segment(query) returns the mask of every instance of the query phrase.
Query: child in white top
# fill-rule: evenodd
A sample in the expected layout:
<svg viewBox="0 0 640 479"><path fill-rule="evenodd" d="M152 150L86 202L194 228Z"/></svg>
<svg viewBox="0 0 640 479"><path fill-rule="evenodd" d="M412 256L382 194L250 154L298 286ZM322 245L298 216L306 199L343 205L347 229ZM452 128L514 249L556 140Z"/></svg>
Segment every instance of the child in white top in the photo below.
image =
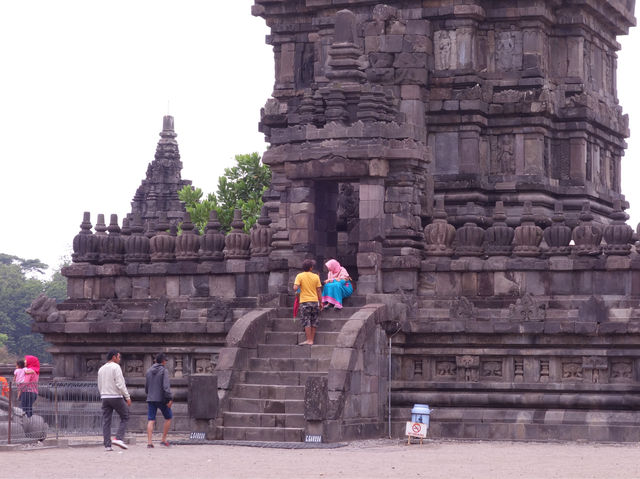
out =
<svg viewBox="0 0 640 479"><path fill-rule="evenodd" d="M16 363L17 368L14 371L14 381L18 386L18 396L19 398L22 391L21 385L25 382L25 360L18 360Z"/></svg>

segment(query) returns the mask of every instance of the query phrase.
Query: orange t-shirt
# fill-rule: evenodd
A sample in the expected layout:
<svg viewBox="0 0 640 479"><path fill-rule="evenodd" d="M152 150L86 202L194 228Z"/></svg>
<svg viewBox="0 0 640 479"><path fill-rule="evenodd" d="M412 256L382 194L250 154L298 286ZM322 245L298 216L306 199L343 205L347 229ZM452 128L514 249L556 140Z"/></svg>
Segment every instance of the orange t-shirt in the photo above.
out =
<svg viewBox="0 0 640 479"><path fill-rule="evenodd" d="M10 396L9 395L9 386L7 381L5 377L0 376L0 395L6 397Z"/></svg>

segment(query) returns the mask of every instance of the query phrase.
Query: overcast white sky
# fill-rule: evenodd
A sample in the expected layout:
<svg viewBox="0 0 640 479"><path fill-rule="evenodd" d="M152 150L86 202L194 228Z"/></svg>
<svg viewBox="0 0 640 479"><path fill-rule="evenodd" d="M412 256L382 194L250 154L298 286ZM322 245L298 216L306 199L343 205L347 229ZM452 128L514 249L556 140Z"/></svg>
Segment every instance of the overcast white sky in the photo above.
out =
<svg viewBox="0 0 640 479"><path fill-rule="evenodd" d="M257 131L260 109L270 95L274 81L272 49L263 42L268 31L262 19L250 16L252 0L190 0L186 1L148 0L97 2L82 0L0 1L0 126L2 161L0 196L0 252L27 258L38 258L51 266L58 266L61 257L70 253L72 240L78 231L83 211L91 211L94 225L98 213L118 213L120 220L130 209L130 202L154 155L163 114L173 114L184 168L182 175L207 192L214 191L223 168L233 165L234 154L265 151L264 136ZM633 158L640 149L640 105L637 59L632 57L640 50L640 35L634 29L630 37L621 40L623 47L619 60L619 97L625 111L631 115L632 139L623 166L623 189L632 205L630 225L635 226L640 219L640 192Z"/></svg>

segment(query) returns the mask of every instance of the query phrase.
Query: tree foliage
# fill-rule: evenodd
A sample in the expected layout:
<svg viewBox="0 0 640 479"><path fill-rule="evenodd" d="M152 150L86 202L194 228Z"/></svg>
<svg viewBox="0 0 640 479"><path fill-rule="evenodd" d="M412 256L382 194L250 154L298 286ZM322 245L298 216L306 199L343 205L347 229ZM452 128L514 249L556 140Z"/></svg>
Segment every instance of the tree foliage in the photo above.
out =
<svg viewBox="0 0 640 479"><path fill-rule="evenodd" d="M263 203L262 196L269 186L271 179L271 172L268 166L262 164L260 155L256 153L235 156L236 166L224 169L224 175L218 178L218 185L216 194L210 192L204 200L201 188L186 186L179 192L179 198L183 201L194 223L202 234L208 220L210 211L216 209L223 232L229 232L233 218L234 209L240 209L245 226L245 231L249 231L258 218Z"/></svg>
<svg viewBox="0 0 640 479"><path fill-rule="evenodd" d="M60 301L66 298L66 280L61 274L59 269L55 271L51 279L43 280L29 276L35 272L43 272L48 266L38 260L28 260L0 253L0 347L4 346L9 354L14 358L30 354L36 355L43 361L50 361L51 357L46 350L47 346L41 334L31 332L32 319L26 312L32 301L40 294L44 292L50 297Z"/></svg>

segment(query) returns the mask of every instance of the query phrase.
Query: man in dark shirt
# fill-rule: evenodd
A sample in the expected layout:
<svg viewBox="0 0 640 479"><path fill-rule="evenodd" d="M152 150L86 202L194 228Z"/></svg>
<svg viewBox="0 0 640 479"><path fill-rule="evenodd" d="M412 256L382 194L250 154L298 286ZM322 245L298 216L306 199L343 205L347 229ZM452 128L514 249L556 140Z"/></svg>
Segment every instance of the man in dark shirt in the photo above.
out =
<svg viewBox="0 0 640 479"><path fill-rule="evenodd" d="M161 444L168 447L170 445L167 440L167 436L173 415L171 409L173 402L173 398L169 381L169 373L165 366L167 361L167 357L163 352L156 356L154 365L146 372L145 391L147 395L148 411L148 422L147 429L148 441L147 448L153 448L152 435L156 418L157 411L159 408L165 419Z"/></svg>

